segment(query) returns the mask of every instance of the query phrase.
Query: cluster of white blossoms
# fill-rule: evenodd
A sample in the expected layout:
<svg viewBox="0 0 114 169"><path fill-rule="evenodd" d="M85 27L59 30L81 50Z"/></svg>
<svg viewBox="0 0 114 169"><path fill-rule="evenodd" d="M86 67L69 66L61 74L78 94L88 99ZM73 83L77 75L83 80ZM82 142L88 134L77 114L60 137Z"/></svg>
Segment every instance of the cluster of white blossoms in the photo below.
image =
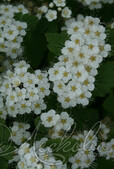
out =
<svg viewBox="0 0 114 169"><path fill-rule="evenodd" d="M106 143L107 142L103 142L101 143L100 144L97 148L98 151L100 156L104 156L108 161L110 158L114 158L114 139L111 139L111 141Z"/></svg>
<svg viewBox="0 0 114 169"><path fill-rule="evenodd" d="M107 160L111 158L114 158L114 139L113 139L109 142L103 142L99 141L98 133L91 129L90 131L85 130L76 134L71 137L76 140L79 144L77 144L77 151L75 155L74 156L70 155L69 156L69 161L70 167L71 169L75 169L82 168L80 169L89 168L93 164L95 160L97 155L104 156ZM31 145L27 143L22 144L18 151L19 160L18 163L18 168L21 169L26 169L30 168L34 169L38 168L39 169L67 169L67 165L65 164L63 165L62 161L58 160L60 161L55 160L54 153L53 155L53 150L50 148L52 145L49 147L46 147L46 142L49 140L46 138L42 138L41 140L34 142L33 146L29 146ZM58 120L59 115L55 113L54 110L49 110L51 111L47 112L47 117L44 112L41 117L42 120L42 124L47 127L51 127L55 126ZM64 128L67 132L69 129L68 125L71 126L71 124L69 121L70 125L68 124L67 127L68 129L66 130L66 128L63 124L59 124L61 129L61 125L62 125L64 130ZM99 129L102 130L104 123L101 123ZM66 118L62 119L60 120L66 120L64 119ZM51 120L53 117L53 123L52 120ZM60 115L61 116L62 112ZM48 119L47 121L45 120Z"/></svg>
<svg viewBox="0 0 114 169"><path fill-rule="evenodd" d="M57 19L57 16L59 12L62 17L67 19L71 17L72 12L69 8L69 7L66 6L66 0L53 0L50 4L46 6L47 5L44 5L38 8L37 11L37 16L39 20L40 18L41 20L42 16L46 16L45 17L49 22L53 22L52 21Z"/></svg>
<svg viewBox="0 0 114 169"><path fill-rule="evenodd" d="M52 150L50 147L43 148L42 145L43 143L47 141L47 139L46 138L42 138L40 141L36 141L33 145L33 146L30 147L30 144L26 143L22 145L19 149L18 153L20 158L20 160L17 165L19 169L67 169L67 168L66 164L63 165L62 161L58 160L55 160L55 156L54 158Z"/></svg>
<svg viewBox="0 0 114 169"><path fill-rule="evenodd" d="M19 122L14 122L12 127L11 128L11 139L16 145L20 145L24 142L30 138L30 132L26 131L30 128L30 125L28 124L23 123Z"/></svg>
<svg viewBox="0 0 114 169"><path fill-rule="evenodd" d="M72 164L71 168L74 169L81 168L81 169L90 167L93 163L95 160L97 154L96 153L96 152L99 153L100 156L102 156L106 157L107 160L111 158L114 158L114 139L113 139L109 142L102 142L98 145L100 137L99 137L102 132L103 139L106 141L107 139L107 135L109 132L110 131L106 125L102 122L101 121L99 128L99 129L96 133L94 130L90 130L90 131L85 130L82 132L72 136L72 138L76 139L79 143L79 147L78 151L75 156L73 156L69 158L69 162Z"/></svg>
<svg viewBox="0 0 114 169"><path fill-rule="evenodd" d="M54 64L53 68L50 68L48 72L49 74L49 80L53 82L54 86L53 91L58 94L58 101L61 103L63 108L75 107L77 104L81 104L84 106L88 105L90 99L92 94L91 93L94 89L95 76L96 76L98 72L97 69L100 65L100 63L104 60L102 59L107 57L110 50L111 50L111 46L110 45L105 43L106 36L105 32L105 28L101 25L100 26L100 22L99 18L94 18L90 16L88 16L84 18L82 15L78 15L77 20L77 21L73 18L70 19L66 21L66 25L67 26L62 29L66 29L70 39L65 42L65 46L61 50L62 55L58 57L59 61L59 62L55 64Z"/></svg>
<svg viewBox="0 0 114 169"><path fill-rule="evenodd" d="M0 100L1 104L0 109L1 113L3 110L3 114L7 114L6 113L11 116L16 117L17 114L31 113L32 111L36 114L40 114L42 110L44 110L46 109L46 105L44 102L44 97L49 95L50 93L50 89L49 91L50 84L48 83L47 72L42 72L39 70L37 70L33 73L28 72L28 70L30 67L31 66L24 61L19 61L21 62L15 63L13 65L13 69L11 72L10 70L6 71L6 74L4 74L4 78L0 80L2 80L0 88Z"/></svg>
<svg viewBox="0 0 114 169"><path fill-rule="evenodd" d="M105 124L101 123L100 127L99 136L99 138L100 136L102 140L107 140L108 136L108 135L110 131L109 127Z"/></svg>
<svg viewBox="0 0 114 169"><path fill-rule="evenodd" d="M57 114L55 110L51 110L45 113L42 113L40 117L41 117L41 121L44 126L48 128L52 128L49 131L49 133L50 137L54 139L55 138L60 138L64 136L65 131L69 131L70 130L72 125L74 124L74 120L70 117L69 118L69 114L66 112L62 112L61 114Z"/></svg>
<svg viewBox="0 0 114 169"><path fill-rule="evenodd" d="M91 10L95 9L99 9L102 8L103 3L106 4L104 3L109 3L110 4L114 3L114 0L77 0L80 2L85 6L88 6Z"/></svg>
<svg viewBox="0 0 114 169"><path fill-rule="evenodd" d="M22 12L22 14L24 14L28 13L27 9L22 5L15 6L9 5L0 5L0 52L5 53L9 58L9 56L13 59L17 58L17 56L21 56L22 54L23 49L21 45L22 41L23 43L23 38L26 34L26 32L27 24L25 22L17 21L15 20L14 15L16 13Z"/></svg>
<svg viewBox="0 0 114 169"><path fill-rule="evenodd" d="M95 159L95 154L94 152L96 148L98 140L97 136L95 136L95 134L93 130L87 131L88 130L84 130L83 133L79 133L76 135L71 136L78 141L79 141L80 145L79 143L79 147L78 151L75 156L73 156L69 158L69 162L72 164L71 168L74 169L81 168L81 169L90 167L93 162Z"/></svg>

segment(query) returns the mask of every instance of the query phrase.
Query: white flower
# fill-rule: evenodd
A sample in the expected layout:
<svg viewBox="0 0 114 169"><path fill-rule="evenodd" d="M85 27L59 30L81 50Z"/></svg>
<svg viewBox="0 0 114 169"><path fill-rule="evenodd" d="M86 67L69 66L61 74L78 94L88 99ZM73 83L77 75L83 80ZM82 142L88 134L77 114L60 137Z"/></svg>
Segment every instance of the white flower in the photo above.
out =
<svg viewBox="0 0 114 169"><path fill-rule="evenodd" d="M11 138L10 139L14 142L16 143L14 144L20 145L26 140L30 137L30 133L27 131L26 130L30 128L30 125L28 124L22 123L14 122L12 127L11 128Z"/></svg>
<svg viewBox="0 0 114 169"><path fill-rule="evenodd" d="M16 117L16 116L19 112L19 105L17 104L15 104L11 106L8 105L7 107L7 111L9 116Z"/></svg>
<svg viewBox="0 0 114 169"><path fill-rule="evenodd" d="M104 139L106 140L107 138L107 136L110 130L105 124L101 123L100 128L100 136Z"/></svg>
<svg viewBox="0 0 114 169"><path fill-rule="evenodd" d="M4 29L5 37L6 38L10 40L13 40L19 33L19 32L16 28L16 26L12 25L12 27L11 25L9 29L9 27L5 27Z"/></svg>
<svg viewBox="0 0 114 169"><path fill-rule="evenodd" d="M71 41L66 41L65 43L65 47L62 48L61 53L64 55L75 56L76 52L79 51L80 47L75 45L75 43Z"/></svg>
<svg viewBox="0 0 114 169"><path fill-rule="evenodd" d="M61 16L64 18L70 18L72 13L72 11L67 7L63 8L62 11Z"/></svg>
<svg viewBox="0 0 114 169"><path fill-rule="evenodd" d="M6 99L6 104L7 106L11 106L15 104L13 103L15 103L19 100L18 99L16 95L16 92L12 91L8 91L7 95L8 93L8 95Z"/></svg>
<svg viewBox="0 0 114 169"><path fill-rule="evenodd" d="M70 117L69 116L67 112L63 112L60 114L60 118L55 127L55 128L57 131L62 129L67 131L70 130L70 129L74 122L74 120Z"/></svg>
<svg viewBox="0 0 114 169"><path fill-rule="evenodd" d="M57 114L56 113L54 110L51 110L46 113L42 113L41 115L41 119L42 123L45 127L51 127L55 125L56 125L57 121L59 120L60 116Z"/></svg>
<svg viewBox="0 0 114 169"><path fill-rule="evenodd" d="M70 94L67 94L66 92L64 93L63 94L63 95L58 96L57 100L61 103L62 107L65 108L65 109L71 107L69 106L74 107L75 107L77 103L76 100L76 98L72 98L68 95Z"/></svg>
<svg viewBox="0 0 114 169"><path fill-rule="evenodd" d="M25 28L26 29L27 28L27 24L24 22L16 21L17 31L18 29L19 33L21 36L25 36L26 34Z"/></svg>
<svg viewBox="0 0 114 169"><path fill-rule="evenodd" d="M43 99L39 99L39 100L32 103L32 110L33 110L36 115L37 113L37 115L41 113L41 111L46 109L47 105L46 107L46 104L45 104Z"/></svg>
<svg viewBox="0 0 114 169"><path fill-rule="evenodd" d="M54 10L49 9L45 16L49 22L50 22L56 19L57 17L57 12L58 11Z"/></svg>
<svg viewBox="0 0 114 169"><path fill-rule="evenodd" d="M54 87L53 88L54 92L60 94L58 95L62 95L64 91L63 92L65 85L63 81L54 81Z"/></svg>
<svg viewBox="0 0 114 169"><path fill-rule="evenodd" d="M5 107L1 108L0 109L0 118L4 119L5 120L6 120L7 112L5 109Z"/></svg>
<svg viewBox="0 0 114 169"><path fill-rule="evenodd" d="M65 0L53 0L53 3L58 7L64 7L66 4Z"/></svg>
<svg viewBox="0 0 114 169"><path fill-rule="evenodd" d="M77 97L82 93L81 84L77 82L74 80L73 80L69 82L67 88L68 88L68 92L71 99L72 98Z"/></svg>
<svg viewBox="0 0 114 169"><path fill-rule="evenodd" d="M22 14L27 14L28 12L28 10L21 4L19 4L16 8L16 12L19 13L17 12L22 12Z"/></svg>
<svg viewBox="0 0 114 169"><path fill-rule="evenodd" d="M49 79L50 81L61 80L63 76L63 73L65 69L64 67L60 67L55 65L54 67L49 69L48 74L49 72Z"/></svg>

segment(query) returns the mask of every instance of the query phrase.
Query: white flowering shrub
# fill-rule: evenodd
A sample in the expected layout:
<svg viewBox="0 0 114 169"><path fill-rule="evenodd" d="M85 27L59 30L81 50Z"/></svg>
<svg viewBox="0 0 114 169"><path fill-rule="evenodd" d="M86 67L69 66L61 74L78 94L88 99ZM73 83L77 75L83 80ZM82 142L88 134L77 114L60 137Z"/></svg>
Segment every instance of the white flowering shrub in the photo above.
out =
<svg viewBox="0 0 114 169"><path fill-rule="evenodd" d="M37 0L25 0L21 1L15 0L1 0L0 3L0 169L91 169L113 169L114 163L114 73L114 37L113 0Z"/></svg>

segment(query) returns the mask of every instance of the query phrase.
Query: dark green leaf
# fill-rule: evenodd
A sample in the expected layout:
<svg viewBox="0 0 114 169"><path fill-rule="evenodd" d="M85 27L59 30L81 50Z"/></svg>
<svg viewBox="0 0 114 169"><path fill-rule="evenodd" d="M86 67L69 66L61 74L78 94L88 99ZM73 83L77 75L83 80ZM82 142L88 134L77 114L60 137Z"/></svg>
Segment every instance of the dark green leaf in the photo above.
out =
<svg viewBox="0 0 114 169"><path fill-rule="evenodd" d="M59 56L61 54L61 50L64 45L65 41L68 39L68 35L66 31L63 31L61 34L57 33L48 33L46 34L46 38L49 44L48 43L48 48L51 52L55 54L55 56Z"/></svg>
<svg viewBox="0 0 114 169"><path fill-rule="evenodd" d="M0 157L0 168L3 169L7 169L8 165L8 161L2 157Z"/></svg>
<svg viewBox="0 0 114 169"><path fill-rule="evenodd" d="M70 156L74 156L77 152L78 148L78 143L75 139L69 138L64 138L62 139L58 138L56 139L52 139L46 142L46 145L45 143L44 147L48 147L52 148L53 152L54 155L57 160L60 160L64 162L62 163L68 162L68 160Z"/></svg>
<svg viewBox="0 0 114 169"><path fill-rule="evenodd" d="M103 104L103 108L107 110L109 112L114 113L114 93L112 93L112 94L108 96L105 100Z"/></svg>
<svg viewBox="0 0 114 169"><path fill-rule="evenodd" d="M98 75L96 77L95 88L94 92L93 92L95 96L98 96L102 97L106 95L110 90L110 89L114 87L114 62L109 61L105 63L99 68L98 73Z"/></svg>
<svg viewBox="0 0 114 169"><path fill-rule="evenodd" d="M98 158L97 162L97 166L96 169L113 169L114 167L114 161L110 160L106 160L105 158Z"/></svg>
<svg viewBox="0 0 114 169"><path fill-rule="evenodd" d="M10 130L6 125L2 124L0 124L0 143L5 144L3 143L8 142L8 141L10 137L10 133L11 135Z"/></svg>

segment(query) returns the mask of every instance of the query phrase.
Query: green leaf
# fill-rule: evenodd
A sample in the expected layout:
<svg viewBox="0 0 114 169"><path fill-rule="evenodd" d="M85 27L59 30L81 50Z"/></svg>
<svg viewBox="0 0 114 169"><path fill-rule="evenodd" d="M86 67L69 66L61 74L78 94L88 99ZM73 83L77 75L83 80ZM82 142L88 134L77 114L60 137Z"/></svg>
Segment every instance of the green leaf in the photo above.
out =
<svg viewBox="0 0 114 169"><path fill-rule="evenodd" d="M6 125L2 124L0 124L0 143L2 144L7 143L10 137L10 130Z"/></svg>
<svg viewBox="0 0 114 169"><path fill-rule="evenodd" d="M0 119L0 123L5 124L5 120L1 118Z"/></svg>
<svg viewBox="0 0 114 169"><path fill-rule="evenodd" d="M107 168L112 169L114 168L114 161L110 160L106 160L105 158L97 158L99 159L95 162L97 163L96 169L109 169Z"/></svg>
<svg viewBox="0 0 114 169"><path fill-rule="evenodd" d="M98 71L98 75L96 77L95 88L94 93L93 91L94 96L104 97L110 90L110 89L114 87L114 61L110 62L112 61L108 61L105 63L100 67Z"/></svg>
<svg viewBox="0 0 114 169"><path fill-rule="evenodd" d="M44 144L44 147L49 147L53 150L53 154L57 160L60 160L64 163L68 162L69 157L72 156L73 156L77 153L79 145L78 141L74 140L76 139L68 138L61 138L63 139L58 138L56 139L52 139L48 141Z"/></svg>
<svg viewBox="0 0 114 169"><path fill-rule="evenodd" d="M7 169L8 167L8 161L2 157L0 157L0 168L3 169Z"/></svg>
<svg viewBox="0 0 114 169"><path fill-rule="evenodd" d="M16 19L27 23L27 30L26 30L27 32L26 37L25 35L23 44L24 48L24 57L30 62L31 66L35 69L41 64L43 57L45 57L46 47L46 41L44 33L41 28L42 24L38 24L38 18L36 16L29 14L22 15L21 13L17 13L15 16Z"/></svg>
<svg viewBox="0 0 114 169"><path fill-rule="evenodd" d="M63 46L64 48L64 44L67 39L68 39L68 35L66 31L63 31L61 34L57 33L46 33L46 38L49 44L47 45L49 46L47 46L49 50L57 56L59 56L61 54L61 50Z"/></svg>
<svg viewBox="0 0 114 169"><path fill-rule="evenodd" d="M5 150L3 154L3 156L1 153L2 157L3 157L7 160L11 160L13 157L13 153L15 149L13 146L7 145L6 145L4 149Z"/></svg>
<svg viewBox="0 0 114 169"><path fill-rule="evenodd" d="M114 138L114 126L112 127L111 127L108 139L109 141Z"/></svg>
<svg viewBox="0 0 114 169"><path fill-rule="evenodd" d="M32 68L36 69L40 65L42 61L45 56L46 50L47 50L46 47L46 42L45 37L43 33L39 33L38 30L34 32L33 32L30 38L26 39L26 41L24 43L25 50L24 51L24 55L25 55L27 59L30 63L32 67Z"/></svg>
<svg viewBox="0 0 114 169"><path fill-rule="evenodd" d="M98 110L94 108L73 108L71 112L73 113L71 115L74 120L75 120L76 124L76 130L80 130L78 131L82 130L82 132L85 128L89 130L100 120L99 114L99 110Z"/></svg>
<svg viewBox="0 0 114 169"><path fill-rule="evenodd" d="M24 14L24 15L21 13L16 13L15 15L15 19L20 21L28 23L27 24L27 32L30 31L34 31L36 28L38 23L38 19L35 15L29 14Z"/></svg>
<svg viewBox="0 0 114 169"><path fill-rule="evenodd" d="M113 113L114 115L114 93L113 93L109 95L105 100L103 104L103 108L109 112Z"/></svg>
<svg viewBox="0 0 114 169"><path fill-rule="evenodd" d="M111 52L113 56L114 50L114 28L112 29L108 27L107 26L107 30L106 28L108 36L107 37L107 44L108 42L111 46L111 50L113 50Z"/></svg>
<svg viewBox="0 0 114 169"><path fill-rule="evenodd" d="M34 141L38 140L42 138L46 135L48 134L48 130L45 126L44 128L44 125L42 125L40 117L38 116L35 120L36 131L35 132Z"/></svg>

